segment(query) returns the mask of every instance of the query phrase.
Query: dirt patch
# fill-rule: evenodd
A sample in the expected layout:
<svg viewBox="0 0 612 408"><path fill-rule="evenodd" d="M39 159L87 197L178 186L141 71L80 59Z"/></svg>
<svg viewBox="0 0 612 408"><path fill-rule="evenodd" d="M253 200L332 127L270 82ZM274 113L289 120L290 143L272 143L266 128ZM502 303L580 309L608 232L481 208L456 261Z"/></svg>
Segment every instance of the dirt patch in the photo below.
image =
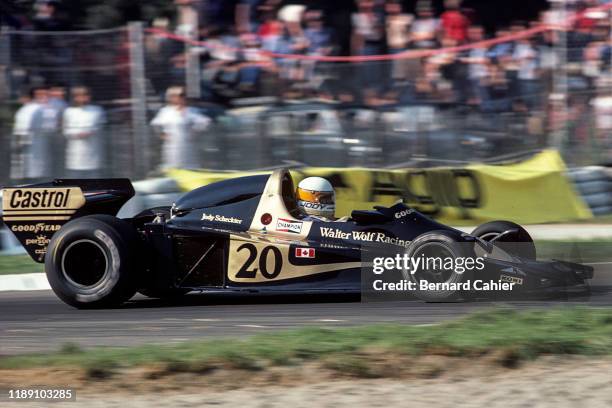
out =
<svg viewBox="0 0 612 408"><path fill-rule="evenodd" d="M519 366L507 352L492 353L473 358L457 357L441 355L410 356L381 354L374 351L361 353L331 356L317 362L297 362L282 366L251 366L245 367L219 362L196 363L170 362L127 368L102 366L93 368L68 368L58 367L0 370L0 388L38 386L70 386L82 393L123 393L196 392L200 390L219 391L249 387L290 386L354 379L388 378L393 379L435 379L443 377L450 380L476 376L488 377L509 371L516 370Z"/></svg>
<svg viewBox="0 0 612 408"><path fill-rule="evenodd" d="M85 370L45 369L0 371L1 386L16 385L23 387L31 385L70 385L77 390L77 406L86 404L88 408L129 406L133 408L166 407L185 407L211 405L222 407L341 407L377 406L386 408L403 407L470 407L505 408L511 406L549 407L568 408L576 406L612 406L612 358L596 359L584 357L549 356L511 368L506 368L507 355L485 355L474 359L439 356L430 356L412 359L387 360L388 369L386 378L357 378L353 371L344 372L329 368L323 363L278 367L267 367L257 370L234 369L225 367L207 368L201 373L185 371L185 367L159 365L117 370L110 378L91 378ZM38 407L40 403L22 401L13 405L21 407ZM56 407L74 407L74 402L52 404Z"/></svg>

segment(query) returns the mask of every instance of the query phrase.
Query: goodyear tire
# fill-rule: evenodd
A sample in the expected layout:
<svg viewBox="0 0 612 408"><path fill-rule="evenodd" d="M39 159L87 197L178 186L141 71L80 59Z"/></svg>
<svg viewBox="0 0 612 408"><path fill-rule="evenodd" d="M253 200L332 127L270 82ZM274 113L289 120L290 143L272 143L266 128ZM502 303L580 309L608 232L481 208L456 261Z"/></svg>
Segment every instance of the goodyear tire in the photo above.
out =
<svg viewBox="0 0 612 408"><path fill-rule="evenodd" d="M411 271L402 270L404 278L412 282L416 285L415 295L420 299L431 302L455 301L461 299L471 299L472 290L442 290L420 289L421 280L429 283L466 284L473 279L473 269L459 271L455 269L445 269L427 267ZM420 235L410 244L405 253L409 258L442 259L451 258L455 260L459 258L468 259L475 259L473 248L473 243L466 242L459 232L447 231L434 231Z"/></svg>
<svg viewBox="0 0 612 408"><path fill-rule="evenodd" d="M55 234L50 242L45 262L45 271L51 287L58 297L66 303L77 308L115 307L130 299L136 292L138 276L137 266L140 240L134 228L127 222L109 215L92 215L70 221Z"/></svg>
<svg viewBox="0 0 612 408"><path fill-rule="evenodd" d="M514 230L514 232L506 235L495 241L495 245L507 252L511 254L519 256L526 259L532 260L536 260L536 248L533 240L529 233L520 225L509 221L493 221L481 225L472 232L472 235L480 238L486 241L490 241L502 233L510 230Z"/></svg>

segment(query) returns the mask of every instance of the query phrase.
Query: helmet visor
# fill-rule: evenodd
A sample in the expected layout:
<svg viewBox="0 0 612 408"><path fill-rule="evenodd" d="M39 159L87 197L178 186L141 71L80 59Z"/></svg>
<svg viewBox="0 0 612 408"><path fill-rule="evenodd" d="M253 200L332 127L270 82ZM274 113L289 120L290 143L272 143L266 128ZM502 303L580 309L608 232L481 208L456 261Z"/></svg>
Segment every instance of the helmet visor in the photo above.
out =
<svg viewBox="0 0 612 408"><path fill-rule="evenodd" d="M323 204L334 204L334 192L324 191L316 191L306 190L299 188L297 190L297 196L298 200L318 203Z"/></svg>

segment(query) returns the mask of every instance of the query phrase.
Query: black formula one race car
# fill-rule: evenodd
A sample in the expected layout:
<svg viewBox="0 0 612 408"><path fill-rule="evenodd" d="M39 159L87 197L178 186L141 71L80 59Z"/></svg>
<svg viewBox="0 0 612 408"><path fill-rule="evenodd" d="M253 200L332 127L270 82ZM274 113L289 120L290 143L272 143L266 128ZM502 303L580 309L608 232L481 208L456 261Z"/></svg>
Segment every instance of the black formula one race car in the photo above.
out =
<svg viewBox="0 0 612 408"><path fill-rule="evenodd" d="M469 279L511 283L521 293L562 290L586 291L593 272L591 267L559 261L535 261L535 245L527 232L517 224L501 221L487 223L468 234L436 222L402 203L387 207L353 211L350 218L342 221L320 221L307 218L297 206L293 180L288 170L277 170L270 174L234 178L204 186L185 194L171 207L152 208L128 219L120 219L115 216L119 210L135 193L130 181L125 179L78 180L60 179L47 183L3 189L3 220L36 262L45 262L45 270L52 289L65 303L79 308L116 306L129 299L137 292L152 297L176 297L191 291L310 292L364 292L363 272L371 274L369 251L405 254L416 257L432 254L432 249L455 258L482 254L486 268L468 273L457 273L453 271L399 272L406 281L427 281L439 283L462 283ZM438 290L416 290L415 294L425 300L444 300L469 297L470 291L445 287ZM504 250L503 245L519 242L518 251Z"/></svg>

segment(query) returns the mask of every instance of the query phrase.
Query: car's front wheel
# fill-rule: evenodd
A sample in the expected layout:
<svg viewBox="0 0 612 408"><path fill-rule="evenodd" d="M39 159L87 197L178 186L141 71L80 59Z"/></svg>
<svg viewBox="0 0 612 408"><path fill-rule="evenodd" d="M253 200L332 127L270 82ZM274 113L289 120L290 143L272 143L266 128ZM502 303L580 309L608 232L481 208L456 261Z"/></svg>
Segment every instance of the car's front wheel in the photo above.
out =
<svg viewBox="0 0 612 408"><path fill-rule="evenodd" d="M410 270L402 270L405 279L415 284L414 294L420 299L432 302L451 301L470 298L472 293L471 286L471 280L474 275L475 262L476 258L473 249L473 243L465 242L461 234L451 231L440 230L422 234L412 241L405 253L408 259L414 260Z"/></svg>
<svg viewBox="0 0 612 408"><path fill-rule="evenodd" d="M511 254L516 255L529 260L536 260L536 248L533 240L529 233L520 225L509 221L491 221L477 227L471 234L487 242L493 241L496 246Z"/></svg>
<svg viewBox="0 0 612 408"><path fill-rule="evenodd" d="M51 288L61 300L70 305L79 308L114 307L130 299L136 292L138 276L137 256L139 252L139 240L135 229L127 222L108 215L92 215L73 220L68 223L54 235L49 245L45 263L45 269Z"/></svg>

